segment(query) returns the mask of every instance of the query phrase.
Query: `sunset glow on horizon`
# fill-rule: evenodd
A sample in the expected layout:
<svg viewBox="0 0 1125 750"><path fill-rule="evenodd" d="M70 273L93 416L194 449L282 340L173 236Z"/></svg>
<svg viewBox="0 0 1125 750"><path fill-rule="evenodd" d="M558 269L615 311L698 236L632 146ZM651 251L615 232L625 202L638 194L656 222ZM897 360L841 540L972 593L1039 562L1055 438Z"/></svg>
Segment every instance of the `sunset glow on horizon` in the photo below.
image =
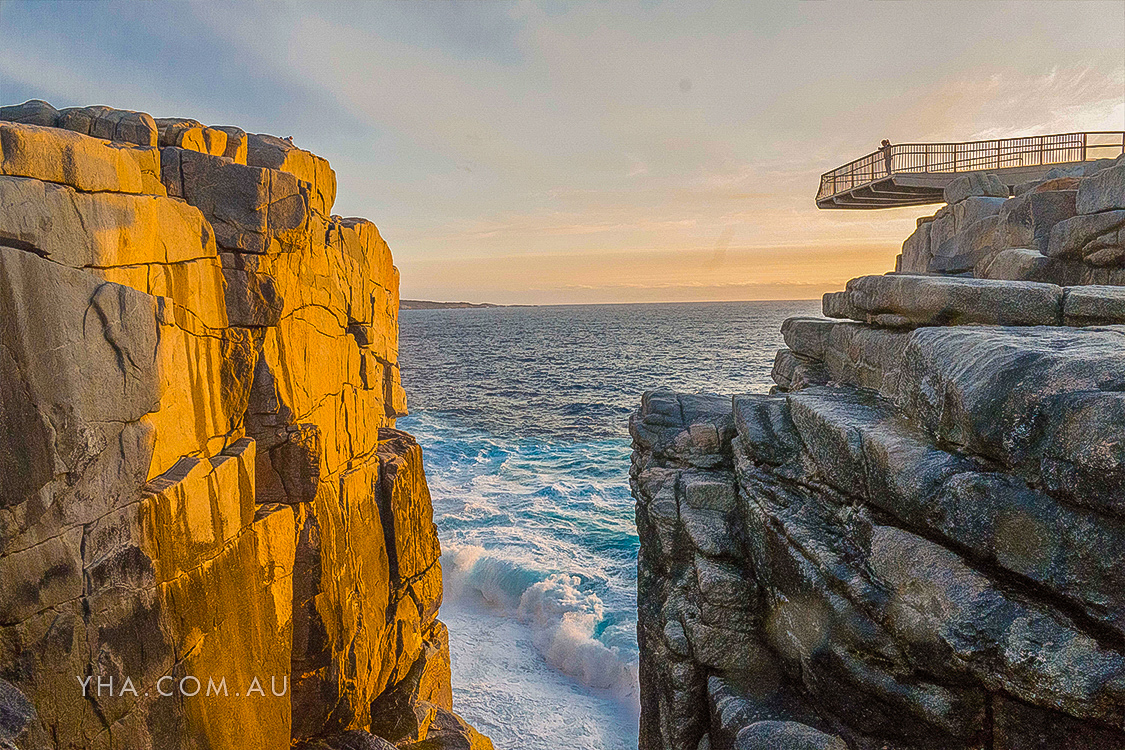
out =
<svg viewBox="0 0 1125 750"><path fill-rule="evenodd" d="M335 214L368 217L379 226L401 271L401 297L414 299L536 304L814 298L855 276L892 270L902 242L935 206L875 211L821 211L813 204L820 174L874 150L883 137L898 142L957 141L1085 130L1125 130L1125 2L990 2L966 6L960 2L589 3L121 4L7 2L0 12L0 100L7 105L38 97L60 107L103 103L162 116L186 116L284 136L331 161L339 180ZM119 25L117 11L143 22Z"/></svg>

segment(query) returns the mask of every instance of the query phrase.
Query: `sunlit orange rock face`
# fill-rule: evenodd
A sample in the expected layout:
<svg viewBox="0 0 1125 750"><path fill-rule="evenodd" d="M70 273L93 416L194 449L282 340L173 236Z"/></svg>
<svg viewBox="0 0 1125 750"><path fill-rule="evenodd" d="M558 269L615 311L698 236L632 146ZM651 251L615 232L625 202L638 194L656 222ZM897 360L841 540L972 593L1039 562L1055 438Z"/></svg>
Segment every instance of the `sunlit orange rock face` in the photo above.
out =
<svg viewBox="0 0 1125 750"><path fill-rule="evenodd" d="M19 690L35 711L11 711L22 748L261 748L357 746L491 747L452 712L447 630L437 618L442 590L439 546L418 443L393 427L407 407L397 365L398 271L374 223L331 215L336 178L327 161L274 137L102 107L61 110L33 102L0 111L0 624L0 701Z"/></svg>

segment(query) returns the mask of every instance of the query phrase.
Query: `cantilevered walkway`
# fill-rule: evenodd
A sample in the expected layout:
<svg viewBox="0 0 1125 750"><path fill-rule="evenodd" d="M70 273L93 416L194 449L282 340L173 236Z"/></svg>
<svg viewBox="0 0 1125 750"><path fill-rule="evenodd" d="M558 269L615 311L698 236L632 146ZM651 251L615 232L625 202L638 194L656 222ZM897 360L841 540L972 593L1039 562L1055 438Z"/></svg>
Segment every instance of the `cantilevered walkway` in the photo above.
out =
<svg viewBox="0 0 1125 750"><path fill-rule="evenodd" d="M921 143L893 144L822 175L816 201L819 208L856 209L890 208L943 202L943 188L961 174L978 171L994 173L1011 186L1038 179L1054 168L1075 166L1087 161L1120 156L1125 150L1125 132L1108 132L1104 131L1048 135L997 140L954 143Z"/></svg>

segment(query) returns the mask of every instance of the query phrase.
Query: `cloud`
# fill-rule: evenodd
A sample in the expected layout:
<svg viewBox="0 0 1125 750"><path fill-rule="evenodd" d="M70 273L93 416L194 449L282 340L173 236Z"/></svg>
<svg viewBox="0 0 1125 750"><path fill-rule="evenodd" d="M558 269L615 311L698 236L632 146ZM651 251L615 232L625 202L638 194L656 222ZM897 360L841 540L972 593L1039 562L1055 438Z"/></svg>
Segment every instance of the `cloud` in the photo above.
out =
<svg viewBox="0 0 1125 750"><path fill-rule="evenodd" d="M861 271L884 271L925 208L870 212L819 212L812 202L820 173L867 152L884 136L897 142L998 137L1030 132L1125 128L1125 26L1118 3L899 2L887 3L601 3L304 3L114 4L3 0L0 88L5 100L38 96L62 105L99 102L288 135L331 160L339 178L338 213L367 216L379 225L403 270L403 289L462 298L490 294L529 299L545 288L558 299L575 285L624 294L611 279L629 277L651 290L677 275L683 288L751 289L762 282L835 283ZM912 29L909 56L896 40Z"/></svg>

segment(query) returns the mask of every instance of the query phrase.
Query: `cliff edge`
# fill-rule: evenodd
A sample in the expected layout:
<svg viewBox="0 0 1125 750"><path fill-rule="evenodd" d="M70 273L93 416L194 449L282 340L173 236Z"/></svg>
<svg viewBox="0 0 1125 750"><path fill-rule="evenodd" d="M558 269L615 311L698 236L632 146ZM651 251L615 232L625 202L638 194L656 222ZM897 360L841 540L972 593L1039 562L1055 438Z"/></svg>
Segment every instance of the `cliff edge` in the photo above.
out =
<svg viewBox="0 0 1125 750"><path fill-rule="evenodd" d="M1121 750L1125 739L1125 286L1125 158L1000 194L989 175L974 174L951 185L945 206L905 243L898 273L852 280L845 291L824 297L824 317L786 320L771 395L720 396L651 390L630 422L635 447L631 475L640 541L638 602L641 657L641 750Z"/></svg>
<svg viewBox="0 0 1125 750"><path fill-rule="evenodd" d="M440 551L418 443L393 426L407 408L397 365L398 270L374 223L331 215L337 184L329 162L280 138L98 106L57 110L42 101L0 109L0 632L0 745L27 748L229 749L491 748L491 744L452 712L448 632L437 617L442 595Z"/></svg>

